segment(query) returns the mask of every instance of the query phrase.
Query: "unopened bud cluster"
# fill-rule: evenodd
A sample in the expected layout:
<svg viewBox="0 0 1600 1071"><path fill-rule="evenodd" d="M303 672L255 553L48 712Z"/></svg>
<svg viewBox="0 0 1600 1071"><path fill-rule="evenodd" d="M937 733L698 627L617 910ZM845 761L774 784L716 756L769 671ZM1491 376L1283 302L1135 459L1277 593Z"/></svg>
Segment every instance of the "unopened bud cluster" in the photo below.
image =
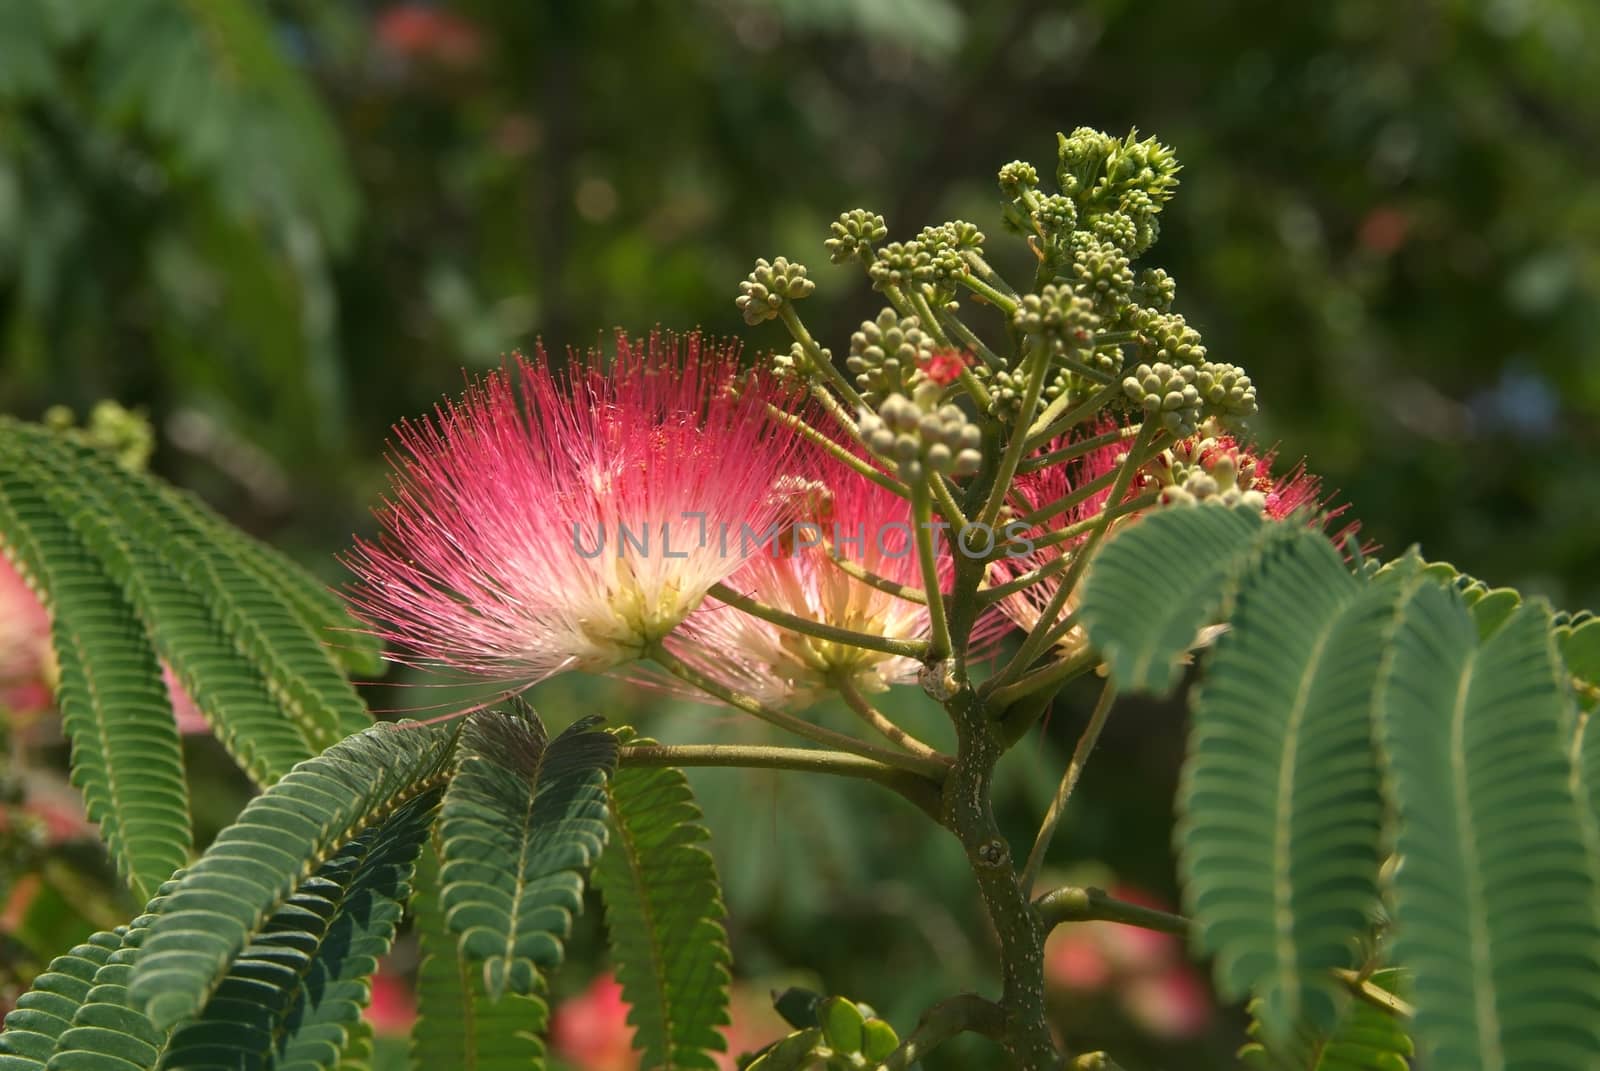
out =
<svg viewBox="0 0 1600 1071"><path fill-rule="evenodd" d="M973 475L981 465L981 433L958 405L939 403L940 388L934 383L924 383L917 388L912 397L897 393L885 399L875 411L866 410L861 413L859 424L863 440L875 455L896 465L901 478L911 483L923 481L932 473L961 477Z"/></svg>
<svg viewBox="0 0 1600 1071"><path fill-rule="evenodd" d="M746 323L752 326L778 316L785 305L805 298L815 289L815 283L808 279L805 265L790 262L787 258L780 256L770 262L763 258L758 260L755 268L740 285L740 294L736 301Z"/></svg>
<svg viewBox="0 0 1600 1071"><path fill-rule="evenodd" d="M846 359L847 369L853 374L856 387L869 404L877 405L893 393L909 393L920 377L919 368L932 357L935 347L933 339L924 332L917 317L901 317L891 308L884 308L875 320L863 322L850 339L850 354Z"/></svg>
<svg viewBox="0 0 1600 1071"><path fill-rule="evenodd" d="M1228 437L1201 433L1186 439L1157 455L1142 471L1139 482L1143 488L1161 491L1157 502L1165 506L1216 504L1230 507L1243 505L1259 511L1266 508L1266 496L1262 488L1263 465L1256 458L1243 451ZM1207 431L1217 430L1208 424Z"/></svg>
<svg viewBox="0 0 1600 1071"><path fill-rule="evenodd" d="M831 236L823 242L831 261L836 264L843 264L855 258L870 264L875 244L887 237L887 228L883 216L859 208L841 214L830 226Z"/></svg>

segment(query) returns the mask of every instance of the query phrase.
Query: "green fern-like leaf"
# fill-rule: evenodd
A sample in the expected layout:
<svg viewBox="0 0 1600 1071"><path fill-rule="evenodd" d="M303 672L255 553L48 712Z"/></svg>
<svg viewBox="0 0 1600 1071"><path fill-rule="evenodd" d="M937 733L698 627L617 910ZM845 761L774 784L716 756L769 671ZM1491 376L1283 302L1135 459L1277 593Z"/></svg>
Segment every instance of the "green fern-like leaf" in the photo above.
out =
<svg viewBox="0 0 1600 1071"><path fill-rule="evenodd" d="M1203 507L1157 511L1119 534L1095 557L1085 582L1080 612L1092 644L1101 651L1121 692L1170 693L1181 678L1181 657L1194 647L1199 630L1219 613L1242 566L1249 561L1266 529L1259 515L1246 508Z"/></svg>
<svg viewBox="0 0 1600 1071"><path fill-rule="evenodd" d="M21 571L38 588L52 617L52 639L60 675L58 699L72 750L72 779L83 792L88 816L97 823L122 875L140 898L147 899L174 870L186 862L192 844L180 741L162 671L130 606L33 482L19 477L14 468L15 452L0 447L0 533Z"/></svg>
<svg viewBox="0 0 1600 1071"><path fill-rule="evenodd" d="M1405 1030L1403 1021L1393 1014L1363 1001L1346 998L1336 1026L1329 1034L1302 1027L1290 1043L1280 1048L1272 1048L1260 1040L1253 1041L1240 1052L1241 1064L1252 1071L1409 1071L1413 1045ZM1398 993L1403 972L1393 968L1375 971L1370 978L1372 984L1390 993ZM1261 1038L1260 1022L1256 1020L1249 1029L1252 1038ZM1258 1009L1253 1003L1252 1014Z"/></svg>
<svg viewBox="0 0 1600 1071"><path fill-rule="evenodd" d="M537 717L525 709L523 713L483 712L469 716L464 730L459 765L445 795L440 824L444 904L450 928L461 935L461 954L483 965L485 991L496 1000L506 991L527 994L539 985L538 968L559 965L572 917L581 910L584 877L606 843L606 779L615 765L618 745L610 735L593 729L597 719L583 719L550 741Z"/></svg>
<svg viewBox="0 0 1600 1071"><path fill-rule="evenodd" d="M348 673L367 677L380 676L384 669L381 641L354 621L342 600L314 577L276 549L249 537L189 493L175 487L159 486L172 509L183 512L190 522L275 592L283 603L291 606L303 624L326 645L328 652Z"/></svg>
<svg viewBox="0 0 1600 1071"><path fill-rule="evenodd" d="M83 1004L93 986L96 973L113 951L122 946L122 934L115 932L99 932L67 953L52 960L44 972L34 979L31 988L18 999L14 1008L5 1017L0 1034L0 1071L37 1071L44 1068L60 1037L70 1026L78 1008Z"/></svg>
<svg viewBox="0 0 1600 1071"><path fill-rule="evenodd" d="M1397 581L1365 586L1349 574L1332 545L1319 534L1301 528L1270 544L1242 583L1228 632L1219 642L1198 699L1180 796L1179 846L1186 893L1204 950L1215 955L1219 989L1232 1000L1253 992L1260 997L1259 1017L1270 1040L1285 1038L1302 1020L1323 1031L1333 1026L1336 996L1329 969L1350 966L1355 939L1368 929L1368 911L1376 905L1382 804L1370 725L1377 670L1401 585Z"/></svg>
<svg viewBox="0 0 1600 1071"><path fill-rule="evenodd" d="M722 923L725 913L714 861L704 845L710 839L686 777L677 769L620 768L608 786L612 836L593 877L604 899L612 955L635 1032L633 1042L645 1069L713 1069L718 1065L709 1054L726 1048L718 1027L728 1024L729 951ZM618 734L625 742L632 737L625 729Z"/></svg>
<svg viewBox="0 0 1600 1071"><path fill-rule="evenodd" d="M368 826L438 784L455 735L430 727L381 725L348 738L318 757L305 761L245 808L236 823L223 831L165 903L139 960L129 1002L164 1027L197 1013L234 960L307 875Z"/></svg>
<svg viewBox="0 0 1600 1071"><path fill-rule="evenodd" d="M540 1036L547 1022L547 1006L538 996L511 993L494 1002L484 993L482 971L459 954L458 939L449 930L441 901L437 856L428 850L419 865L417 892L412 901L422 956L417 985L417 1018L411 1034L411 1066L418 1071L532 1071L543 1066L544 1046Z"/></svg>
<svg viewBox="0 0 1600 1071"><path fill-rule="evenodd" d="M1459 594L1426 584L1404 605L1382 693L1380 725L1401 862L1394 875L1395 958L1414 973L1415 1035L1431 1067L1493 1071L1535 1067L1559 1071L1600 1066L1600 929L1596 923L1596 885L1569 776L1570 718L1546 608L1526 604L1484 641Z"/></svg>
<svg viewBox="0 0 1600 1071"><path fill-rule="evenodd" d="M416 858L427 838L440 793L435 790L419 796L355 838L316 871L270 919L234 963L196 1020L179 1028L167 1044L162 1069L222 1067L282 1071L337 1068L369 996L370 977L390 947L407 899Z"/></svg>
<svg viewBox="0 0 1600 1071"><path fill-rule="evenodd" d="M273 586L237 560L215 538L213 529L147 477L125 471L102 451L37 426L4 421L0 428L15 444L14 462L48 480L48 497L100 557L106 570L124 584L141 610L158 648L188 686L193 681L196 703L218 722L232 715L232 703L211 702L210 676L197 673L203 663L213 675L221 672L213 657L201 663L189 656L189 645L207 621L213 645L219 633L231 646L230 661L251 670L267 694L268 715L281 721L285 713L303 738L306 754L314 754L370 723L369 714L326 647ZM252 724L249 739L254 740L261 725Z"/></svg>
<svg viewBox="0 0 1600 1071"><path fill-rule="evenodd" d="M35 980L33 989L18 1000L18 1011L8 1015L0 1041L0 1067L6 1071L36 1071L45 1067L65 1071L127 1071L130 1064L137 1069L153 1067L165 1036L146 1019L125 1006L125 984L129 966L159 909L181 880L181 872L162 885L144 913L122 928L94 935L87 944L54 961L48 971ZM24 1020L17 1014L23 1010L47 1012Z"/></svg>

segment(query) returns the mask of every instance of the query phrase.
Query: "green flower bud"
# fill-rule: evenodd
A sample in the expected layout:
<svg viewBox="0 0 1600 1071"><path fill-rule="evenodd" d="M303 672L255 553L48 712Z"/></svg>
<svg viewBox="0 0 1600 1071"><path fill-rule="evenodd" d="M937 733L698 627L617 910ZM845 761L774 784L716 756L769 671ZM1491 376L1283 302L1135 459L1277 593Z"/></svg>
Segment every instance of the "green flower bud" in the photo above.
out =
<svg viewBox="0 0 1600 1071"><path fill-rule="evenodd" d="M1056 193L1040 199L1032 215L1035 224L1041 233L1048 237L1059 237L1064 240L1076 229L1078 216L1077 204L1070 198Z"/></svg>
<svg viewBox="0 0 1600 1071"><path fill-rule="evenodd" d="M1101 322L1090 299L1075 292L1071 287L1048 283L1039 294L1023 295L1013 316L1013 324L1025 334L1072 346L1081 346L1088 343Z"/></svg>
<svg viewBox="0 0 1600 1071"><path fill-rule="evenodd" d="M1008 163L999 169L998 180L1002 194L1008 199L1016 199L1025 191L1038 187L1039 179L1037 171L1031 164L1019 160Z"/></svg>
<svg viewBox="0 0 1600 1071"><path fill-rule="evenodd" d="M973 425L959 406L939 403L940 389L936 383L924 382L918 385L910 397L897 393L883 400L875 410L865 409L860 413L859 424L863 441L874 454L895 464L901 477L912 483L926 479L929 471L959 477L975 474L981 463L981 430Z"/></svg>
<svg viewBox="0 0 1600 1071"><path fill-rule="evenodd" d="M804 347L798 342L794 342L786 353L774 354L772 361L775 372L781 380L791 383L802 384L811 382L820 370ZM832 361L831 351L822 347L821 352L823 360Z"/></svg>
<svg viewBox="0 0 1600 1071"><path fill-rule="evenodd" d="M755 268L740 285L740 295L735 301L746 323L752 326L776 317L785 304L803 299L814 290L815 284L806 277L807 271L804 265L792 262L781 256L770 262L763 258L757 260Z"/></svg>
<svg viewBox="0 0 1600 1071"><path fill-rule="evenodd" d="M1124 394L1143 409L1147 419L1158 419L1164 428L1180 437L1194 435L1201 417L1202 396L1195 384L1197 369L1192 365L1175 366L1162 362L1154 364L1140 364L1123 381Z"/></svg>
<svg viewBox="0 0 1600 1071"><path fill-rule="evenodd" d="M1173 313L1161 313L1146 309L1138 309L1132 315L1134 329L1139 331L1144 341L1158 359L1174 364L1199 364L1205 361L1206 350L1198 333L1189 327L1181 315Z"/></svg>
<svg viewBox="0 0 1600 1071"><path fill-rule="evenodd" d="M1203 400L1210 411L1226 423L1252 416L1257 410L1257 400L1252 382L1242 368L1232 364L1205 362L1198 366L1195 383Z"/></svg>
<svg viewBox="0 0 1600 1071"><path fill-rule="evenodd" d="M934 269L930 258L916 241L890 243L877 251L867 270L876 289L882 290L890 286L907 290L914 285L933 281Z"/></svg>
<svg viewBox="0 0 1600 1071"><path fill-rule="evenodd" d="M853 259L859 259L864 263L870 263L873 253L873 246L887 236L887 229L883 216L860 209L853 209L840 215L830 226L831 237L823 242L833 263L841 264Z"/></svg>
<svg viewBox="0 0 1600 1071"><path fill-rule="evenodd" d="M1063 193L1083 201L1082 194L1092 188L1104 170L1108 160L1118 147L1117 139L1088 127L1079 127L1069 135L1058 133L1058 146L1057 183Z"/></svg>
<svg viewBox="0 0 1600 1071"><path fill-rule="evenodd" d="M851 337L846 366L854 375L856 387L869 403L876 404L892 393L908 393L921 376L919 365L931 356L934 350L933 339L922 331L918 317L900 318L893 308L884 308L875 321L865 321Z"/></svg>
<svg viewBox="0 0 1600 1071"><path fill-rule="evenodd" d="M1076 293L1088 299L1097 313L1105 320L1115 320L1130 302L1135 282L1127 255L1117 245L1081 231L1074 235L1072 261L1065 273L1070 280Z"/></svg>
<svg viewBox="0 0 1600 1071"><path fill-rule="evenodd" d="M1133 294L1133 300L1158 312L1165 313L1170 311L1176 296L1176 283L1164 269L1158 268L1143 269L1138 275Z"/></svg>

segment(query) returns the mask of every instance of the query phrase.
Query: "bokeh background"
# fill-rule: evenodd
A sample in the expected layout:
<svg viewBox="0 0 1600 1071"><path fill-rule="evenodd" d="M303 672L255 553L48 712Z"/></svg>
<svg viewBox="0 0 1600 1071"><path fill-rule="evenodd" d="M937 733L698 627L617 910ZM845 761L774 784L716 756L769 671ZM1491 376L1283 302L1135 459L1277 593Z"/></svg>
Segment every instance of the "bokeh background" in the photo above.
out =
<svg viewBox="0 0 1600 1071"><path fill-rule="evenodd" d="M310 0L7 0L0 4L0 409L25 416L110 398L148 413L159 440L152 466L337 584L336 559L383 488L386 431L518 347L588 345L617 325L746 333L731 300L754 257L782 254L809 264L820 287L803 310L814 333L836 349L878 303L858 273L826 263L827 221L853 206L881 210L897 238L951 216L975 221L1001 246L994 171L1019 156L1050 170L1056 130L1137 127L1175 146L1186 169L1150 262L1177 276L1179 306L1218 357L1247 367L1263 401L1258 437L1319 471L1388 554L1414 544L1494 584L1513 584L1573 608L1600 603L1600 288L1600 7L1587 0L1329 0L1323 3L956 0L700 0L323 4ZM747 1045L769 1037L763 992L793 979L870 1002L904 1030L931 999L988 982L988 943L957 853L890 797L793 778L697 773L727 885ZM1056 942L1050 968L1060 1024L1077 1046L1119 1045L1130 1069L1229 1067L1244 1024L1166 944L1101 926ZM1170 809L1183 726L1177 708L1122 704L1056 843L1060 872L1171 902ZM39 881L0 914L0 998L72 935L123 916L92 843L65 823L27 857ZM559 680L535 696L555 722L593 709L675 740L760 735L722 713L607 682ZM565 1052L575 1068L627 1068L592 912L554 994L572 999ZM1087 707L1069 691L1042 732L1008 760L1004 814L1019 838L1029 835ZM204 741L191 743L192 767L213 780L200 821L214 831L243 799ZM400 710L449 701L437 692L377 684L373 705ZM378 1001L403 1029L405 946ZM752 350L788 343L771 323L745 335ZM984 1050L968 1047L938 1066L975 1066Z"/></svg>

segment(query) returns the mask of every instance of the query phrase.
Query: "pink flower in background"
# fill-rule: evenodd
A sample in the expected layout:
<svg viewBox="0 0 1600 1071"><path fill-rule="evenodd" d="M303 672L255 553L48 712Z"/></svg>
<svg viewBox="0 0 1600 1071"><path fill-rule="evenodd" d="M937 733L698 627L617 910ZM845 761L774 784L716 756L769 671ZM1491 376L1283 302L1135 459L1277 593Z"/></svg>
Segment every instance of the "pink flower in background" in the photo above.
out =
<svg viewBox="0 0 1600 1071"><path fill-rule="evenodd" d="M387 50L409 59L435 62L444 66L465 67L477 61L482 53L482 35L473 23L459 15L431 4L415 2L397 4L384 9L374 21L374 37Z"/></svg>
<svg viewBox="0 0 1600 1071"><path fill-rule="evenodd" d="M1070 923L1057 928L1048 939L1045 954L1045 973L1048 984L1078 993L1110 993L1130 1019L1154 1036L1177 1039L1195 1036L1208 1028L1213 1010L1209 993L1198 971L1186 959L1181 942L1174 936L1133 926L1101 921ZM1111 889L1112 897L1161 910L1171 909L1163 901L1139 889L1123 884Z"/></svg>
<svg viewBox="0 0 1600 1071"><path fill-rule="evenodd" d="M384 534L375 542L359 541L347 562L359 579L350 601L376 632L403 647L402 661L452 668L512 683L530 683L569 669L605 670L640 657L700 604L710 586L734 573L756 548L740 538L741 530L763 531L778 520L785 503L773 492L795 456L797 437L779 433L766 414L768 404L791 405L791 397L765 377L737 378L736 346L719 346L693 334L681 339L655 334L640 342L619 334L611 366L595 351L558 373L542 351L534 361L519 357L419 423L402 423L391 499L377 512Z"/></svg>
<svg viewBox="0 0 1600 1071"><path fill-rule="evenodd" d="M582 994L562 1002L553 1013L549 1034L551 1047L555 1054L582 1071L634 1071L640 1062L631 1045L633 1030L627 1023L628 1006L623 999L621 987L612 974L606 973L596 978Z"/></svg>
<svg viewBox="0 0 1600 1071"><path fill-rule="evenodd" d="M29 715L48 710L52 704L53 679L55 675L54 659L50 641L50 620L46 609L0 547L0 710L16 715Z"/></svg>
<svg viewBox="0 0 1600 1071"><path fill-rule="evenodd" d="M197 735L208 734L211 730L208 720L178 680L170 666L163 662L162 667L163 678L168 691L176 723L181 733Z"/></svg>
<svg viewBox="0 0 1600 1071"><path fill-rule="evenodd" d="M370 1000L363 1014L378 1035L405 1037L409 1034L417 1015L414 995L405 977L391 972L381 967L372 977Z"/></svg>
<svg viewBox="0 0 1600 1071"><path fill-rule="evenodd" d="M973 359L971 355L963 351L950 349L937 351L920 363L919 367L933 382L943 386L949 385L959 379L961 372L972 365Z"/></svg>

